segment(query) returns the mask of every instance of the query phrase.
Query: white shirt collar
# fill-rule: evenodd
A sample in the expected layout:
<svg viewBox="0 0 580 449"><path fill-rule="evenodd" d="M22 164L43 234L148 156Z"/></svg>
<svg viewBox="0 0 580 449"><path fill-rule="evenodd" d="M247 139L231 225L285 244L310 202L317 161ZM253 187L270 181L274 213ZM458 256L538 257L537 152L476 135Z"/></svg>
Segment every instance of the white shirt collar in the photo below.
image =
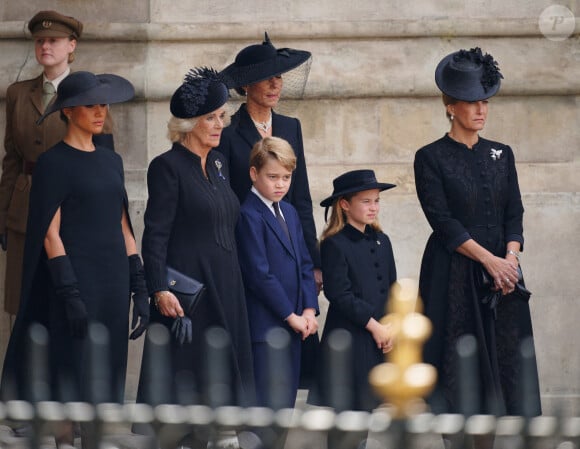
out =
<svg viewBox="0 0 580 449"><path fill-rule="evenodd" d="M273 201L267 199L262 195L260 193L254 186L252 186L251 191L268 207L275 216L275 212L273 206ZM282 210L281 213L283 215Z"/></svg>

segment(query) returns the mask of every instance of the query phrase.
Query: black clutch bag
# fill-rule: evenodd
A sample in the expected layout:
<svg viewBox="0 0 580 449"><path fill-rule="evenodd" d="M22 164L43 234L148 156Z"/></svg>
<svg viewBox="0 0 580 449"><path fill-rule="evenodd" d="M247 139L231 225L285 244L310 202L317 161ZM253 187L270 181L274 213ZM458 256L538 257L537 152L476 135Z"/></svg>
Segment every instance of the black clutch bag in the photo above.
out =
<svg viewBox="0 0 580 449"><path fill-rule="evenodd" d="M204 284L170 267L167 267L167 281L169 289L178 299L182 308L183 308L185 315L192 318L195 309L204 295L206 290Z"/></svg>
<svg viewBox="0 0 580 449"><path fill-rule="evenodd" d="M475 279L475 283L477 288L480 293L480 299L483 304L489 304L490 309L495 310L502 297L501 291L494 291L494 279L485 269L482 264L476 264ZM525 285L520 265L517 267L518 275L518 280L513 291L509 296L528 302L532 293L525 287Z"/></svg>

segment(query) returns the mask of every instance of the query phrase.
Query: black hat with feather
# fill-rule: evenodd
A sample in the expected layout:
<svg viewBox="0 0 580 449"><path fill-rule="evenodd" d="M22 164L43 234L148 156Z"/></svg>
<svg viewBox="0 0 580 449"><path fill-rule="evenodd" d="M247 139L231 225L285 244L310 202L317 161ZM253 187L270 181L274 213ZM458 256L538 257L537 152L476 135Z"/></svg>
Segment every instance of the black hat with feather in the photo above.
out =
<svg viewBox="0 0 580 449"><path fill-rule="evenodd" d="M201 116L214 111L226 103L229 97L229 93L227 88L218 72L211 68L203 67L190 69L186 75L183 84L173 93L170 103L170 111L175 117L186 119Z"/></svg>

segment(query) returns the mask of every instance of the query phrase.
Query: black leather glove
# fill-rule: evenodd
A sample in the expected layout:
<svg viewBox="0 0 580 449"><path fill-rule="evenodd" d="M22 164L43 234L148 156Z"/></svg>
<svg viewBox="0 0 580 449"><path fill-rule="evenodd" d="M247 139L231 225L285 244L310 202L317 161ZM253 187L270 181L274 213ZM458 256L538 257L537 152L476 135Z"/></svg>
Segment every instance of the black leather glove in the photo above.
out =
<svg viewBox="0 0 580 449"><path fill-rule="evenodd" d="M149 298L146 285L143 266L139 255L136 254L129 256L130 280L130 289L132 294L133 304L133 310L130 339L136 339L140 337L147 328L150 320L149 303Z"/></svg>
<svg viewBox="0 0 580 449"><path fill-rule="evenodd" d="M192 342L192 323L190 319L186 316L180 317L178 316L175 320L172 326L171 331L179 345L183 345L185 342L190 343Z"/></svg>
<svg viewBox="0 0 580 449"><path fill-rule="evenodd" d="M58 256L47 261L48 268L57 298L63 302L71 336L75 338L83 338L86 336L88 327L88 314L84 303L81 298L77 280L72 265L68 256Z"/></svg>
<svg viewBox="0 0 580 449"><path fill-rule="evenodd" d="M6 234L0 234L0 246L5 252L7 249L7 238Z"/></svg>

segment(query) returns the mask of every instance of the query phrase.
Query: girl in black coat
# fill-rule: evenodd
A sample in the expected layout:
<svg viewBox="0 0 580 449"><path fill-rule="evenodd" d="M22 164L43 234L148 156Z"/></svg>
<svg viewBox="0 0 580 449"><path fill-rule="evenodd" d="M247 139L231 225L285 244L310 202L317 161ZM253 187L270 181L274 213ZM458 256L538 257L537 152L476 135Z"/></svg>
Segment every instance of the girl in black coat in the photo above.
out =
<svg viewBox="0 0 580 449"><path fill-rule="evenodd" d="M384 361L383 354L391 350L393 342L389 328L379 322L384 313L390 287L396 281L396 268L390 240L381 230L378 221L380 191L396 187L392 184L378 183L372 170L354 170L335 178L333 195L321 202L322 207L332 206L331 217L321 237L321 255L325 295L330 303L321 342L324 349L330 333L336 329L345 329L352 335L352 372L345 374L352 378L351 390L352 402L349 408L360 410L371 410L379 404L379 400L374 396L369 386L368 373L374 366ZM328 383L324 381L326 366L321 366L320 399L323 405L336 405L325 389Z"/></svg>

